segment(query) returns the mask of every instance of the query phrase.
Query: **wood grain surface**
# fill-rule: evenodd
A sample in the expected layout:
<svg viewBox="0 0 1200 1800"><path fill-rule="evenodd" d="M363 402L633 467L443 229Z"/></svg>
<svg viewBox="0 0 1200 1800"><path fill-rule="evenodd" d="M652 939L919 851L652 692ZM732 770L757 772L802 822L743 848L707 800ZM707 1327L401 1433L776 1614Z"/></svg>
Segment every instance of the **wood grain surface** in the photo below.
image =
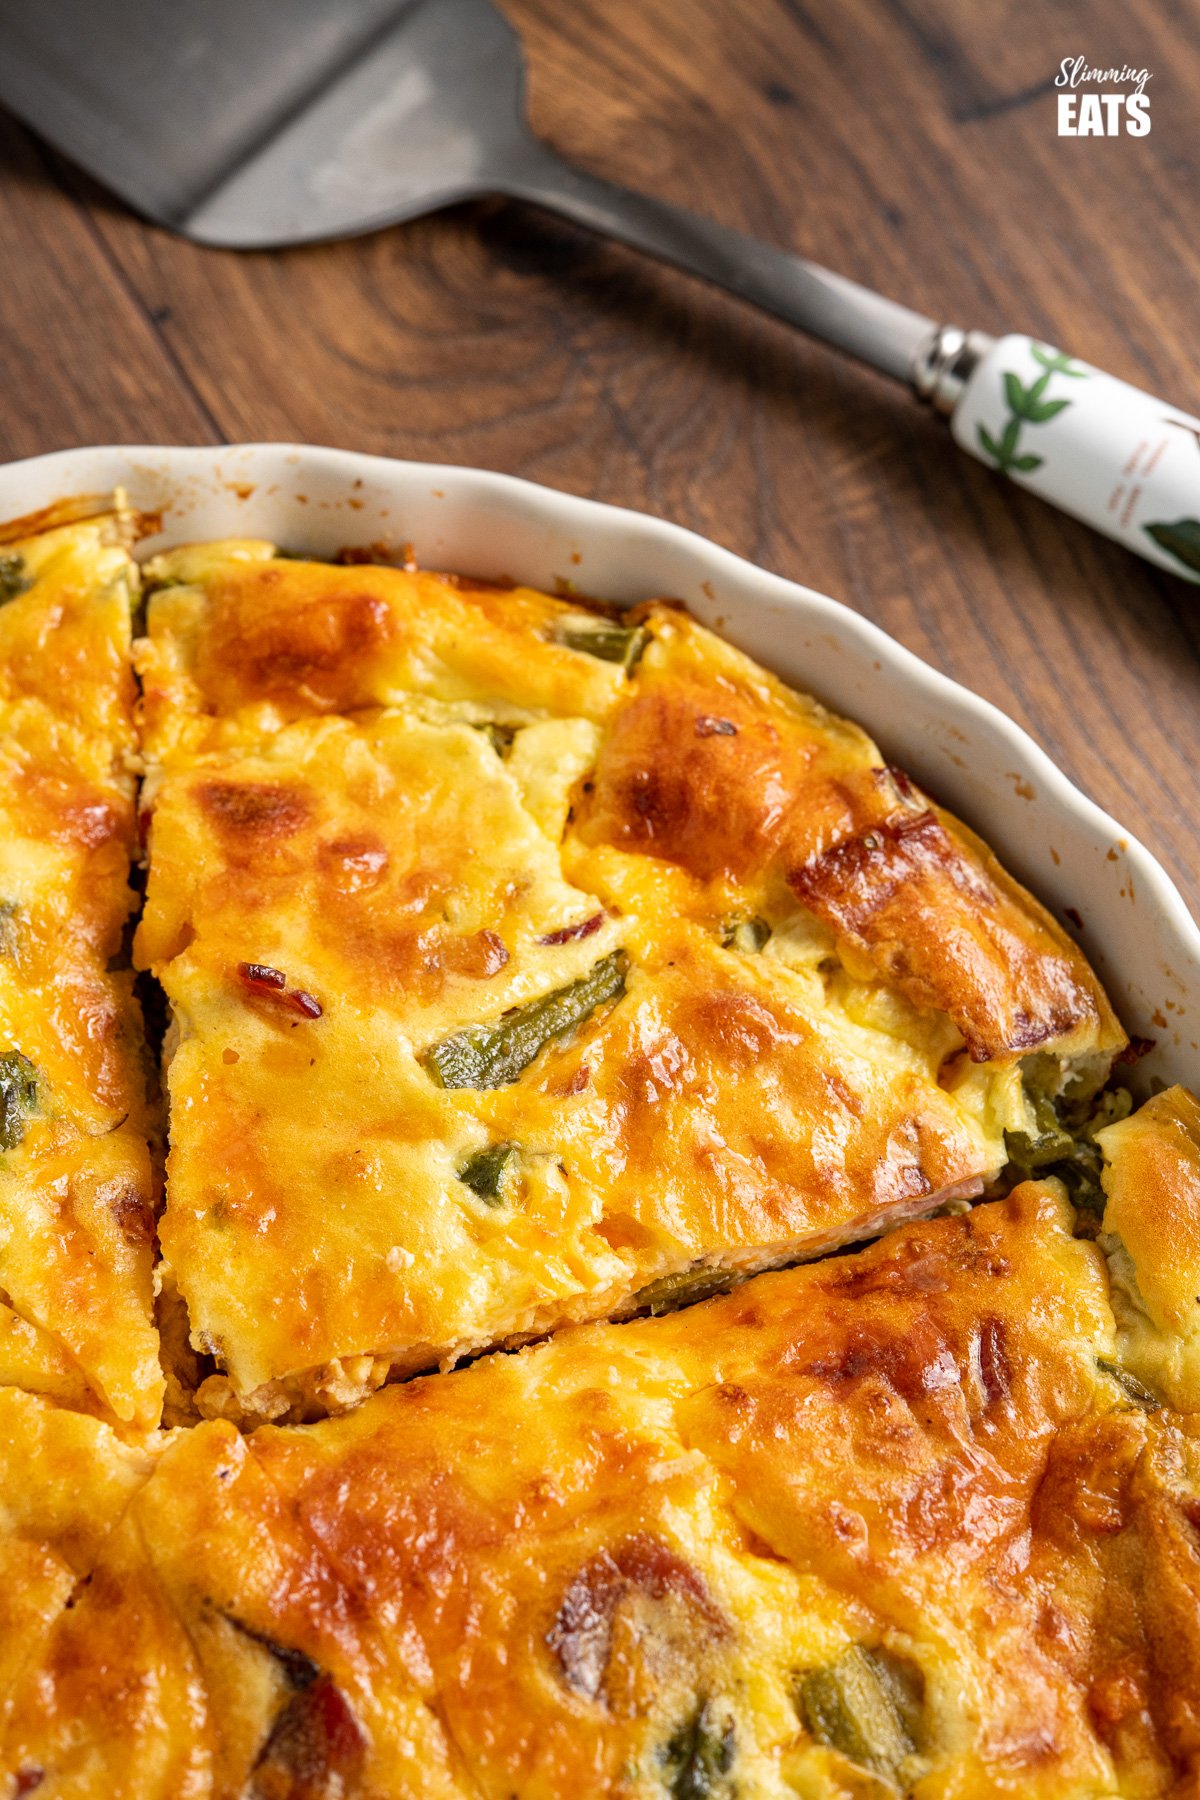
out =
<svg viewBox="0 0 1200 1800"><path fill-rule="evenodd" d="M1200 592L1088 532L965 457L903 391L694 283L528 209L498 202L468 206L352 244L244 256L196 249L134 219L13 124L0 120L0 329L5 385L0 452L14 458L82 442L291 438L496 468L677 519L760 563L838 596L1021 721L1076 780L1164 859L1195 907L1200 901L1197 763L1200 758ZM1200 9L1171 0L992 0L504 0L528 47L533 121L552 144L602 175L649 189L807 254L940 318L989 330L1024 329L1200 412L1200 250L1193 224L1200 171ZM1150 136L1059 140L1051 81L1063 55L1152 69Z"/></svg>

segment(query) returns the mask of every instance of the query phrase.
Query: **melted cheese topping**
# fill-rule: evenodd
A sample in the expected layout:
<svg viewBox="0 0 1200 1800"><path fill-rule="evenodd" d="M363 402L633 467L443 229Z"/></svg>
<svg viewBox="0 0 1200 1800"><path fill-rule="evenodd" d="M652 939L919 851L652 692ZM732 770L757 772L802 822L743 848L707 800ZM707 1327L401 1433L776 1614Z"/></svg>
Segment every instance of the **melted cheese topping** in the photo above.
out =
<svg viewBox="0 0 1200 1800"><path fill-rule="evenodd" d="M1035 1048L1100 1073L1122 1037L1094 977L1064 936L969 836L885 768L872 742L667 606L619 624L546 596L395 569L304 565L242 543L188 547L152 564L148 638L136 650L145 687L150 879L135 955L165 983L179 1031L171 1067L172 1142L161 1244L201 1350L218 1362L201 1407L251 1417L319 1414L402 1372L632 1304L646 1285L712 1264L742 1271L822 1251L981 1187L1004 1163L1003 1131L1025 1121L1019 1057ZM493 1085L440 1086L437 1048L583 982L619 954L624 988ZM503 1159L483 1194L472 1158Z"/></svg>
<svg viewBox="0 0 1200 1800"><path fill-rule="evenodd" d="M153 1465L151 1453L124 1445L106 1425L29 1394L0 1385L0 1734L11 1720L19 1684L28 1671L37 1669L47 1638L97 1563L106 1539ZM19 1756L12 1761L0 1756L0 1771L19 1782L24 1761Z"/></svg>
<svg viewBox="0 0 1200 1800"><path fill-rule="evenodd" d="M129 968L112 970L133 903L127 875L136 844L134 686L130 661L130 627L138 580L117 519L104 516L8 542L0 553L0 973L0 1048L6 1091L0 1167L0 1292L14 1320L41 1337L45 1373L32 1385L61 1394L68 1389L62 1359L113 1417L143 1430L157 1423L163 1386L152 1319L153 1171L146 1140L159 1132L148 1102L149 1066Z"/></svg>
<svg viewBox="0 0 1200 1800"><path fill-rule="evenodd" d="M780 962L724 951L706 930L657 915L611 914L563 878L556 847L523 805L525 790L480 731L389 712L361 724L329 720L282 729L254 756L214 755L155 784L149 893L135 951L165 982L180 1027L169 1074L173 1125L162 1246L198 1333L251 1409L296 1404L305 1370L327 1391L331 1364L362 1358L364 1382L609 1307L658 1277L703 1258L749 1267L869 1232L883 1219L973 1188L1004 1159L996 1127L938 1085L941 1039L908 1042L847 1010ZM624 999L582 1025L569 1045L544 1050L521 1080L492 1091L439 1089L420 1062L429 1045L577 981L620 946L632 958ZM472 1154L498 1143L520 1144L520 1166L501 1205L488 1206L457 1176ZM280 971L285 991L255 991L238 971L255 963ZM308 1019L285 1003L297 989L323 1009ZM282 1259L294 1275L285 1292L276 1279Z"/></svg>
<svg viewBox="0 0 1200 1800"><path fill-rule="evenodd" d="M19 1389L29 1395L43 1395L79 1412L89 1412L97 1409L97 1397L85 1380L79 1367L48 1331L24 1318L5 1302L0 1301L0 1390Z"/></svg>
<svg viewBox="0 0 1200 1800"><path fill-rule="evenodd" d="M167 583L152 597L148 639L139 647L138 668L143 680L147 752L163 761L176 749L192 752L305 715L351 712L420 695L447 703L486 704L486 716L517 723L542 715L602 719L620 699L625 677L619 665L581 654L557 641L556 630L565 617L585 627L602 622L530 589L497 587L424 572L367 566L338 567L278 559L266 544L187 546L155 560L147 571L150 581Z"/></svg>
<svg viewBox="0 0 1200 1800"><path fill-rule="evenodd" d="M242 1437L222 1421L177 1434L102 1550L93 1578L24 1671L0 1759L7 1770L40 1768L53 1791L107 1797L136 1766L139 1794L370 1793L406 1800L603 1795L815 1796L815 1800L901 1791L950 1797L1182 1795L1198 1777L1194 1672L1200 1648L1200 1564L1192 1538L1200 1446L1175 1423L1130 1408L1098 1365L1114 1347L1102 1258L1071 1234L1071 1211L1051 1190L1025 1187L1010 1201L897 1232L862 1254L776 1275L667 1319L568 1329L541 1347L387 1390L345 1418Z"/></svg>
<svg viewBox="0 0 1200 1800"><path fill-rule="evenodd" d="M690 912L743 907L772 919L796 899L830 929L850 972L884 978L924 1013L941 1013L954 1023L975 1062L1003 1059L1045 1046L1065 1056L1109 1056L1124 1040L1099 983L1059 926L1001 869L980 841L888 767L868 736L787 689L687 617L663 608L649 613L653 634L626 701L610 719L592 783L578 811L577 839L624 853L603 866L617 892L638 881L645 858L664 863L683 877L673 891Z"/></svg>
<svg viewBox="0 0 1200 1800"><path fill-rule="evenodd" d="M884 765L872 742L665 605L622 619L544 595L405 570L292 563L257 541L186 547L156 561L138 722L128 662L133 569L111 521L42 530L0 554L0 1123L12 1143L0 1152L0 1787L77 1796L386 1796L391 1800L751 1797L1181 1796L1200 1783L1200 1402L1200 1105L1176 1089L1100 1135L1107 1205L1099 1248L1081 1240L1057 1183L920 1226L902 1223L997 1176L1007 1131L1039 1133L1026 1091L1087 1093L1124 1039L1078 951L972 835ZM157 1140L131 975L120 968L140 747L150 883L135 950L171 1001L169 1203L155 1218ZM687 1298L711 1283L895 1227L870 1250L771 1275L668 1318L572 1325ZM561 1328L550 1342L363 1398L391 1377ZM178 1430L157 1431L166 1367Z"/></svg>

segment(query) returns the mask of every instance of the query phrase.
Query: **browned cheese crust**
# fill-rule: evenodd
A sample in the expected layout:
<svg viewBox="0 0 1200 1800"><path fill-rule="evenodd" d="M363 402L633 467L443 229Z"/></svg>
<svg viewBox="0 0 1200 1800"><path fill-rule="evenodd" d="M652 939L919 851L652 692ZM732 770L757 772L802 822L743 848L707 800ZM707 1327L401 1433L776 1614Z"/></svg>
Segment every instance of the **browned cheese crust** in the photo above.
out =
<svg viewBox="0 0 1200 1800"><path fill-rule="evenodd" d="M1004 1133L1028 1122L1024 1059L1037 1053L1050 1088L1095 1085L1124 1038L1080 952L974 839L887 768L865 734L788 689L674 607L645 608L631 623L539 594L398 569L309 565L245 543L184 548L152 565L148 637L139 647L148 758L149 890L135 955L163 981L177 1021L169 1077L173 1124L162 1247L200 1348L218 1367L199 1397L202 1411L249 1419L311 1417L357 1399L389 1377L630 1306L657 1283L807 1257L982 1188L1004 1165ZM612 982L519 1067L447 1074L438 1052L593 980ZM491 1193L464 1179L487 1156L508 1157Z"/></svg>
<svg viewBox="0 0 1200 1800"><path fill-rule="evenodd" d="M776 909L784 886L834 933L842 957L885 978L922 1010L944 1014L956 1024L972 1060L987 1061L1048 1046L1063 1054L1111 1053L1123 1041L1103 992L1075 946L970 831L931 803L902 772L887 767L865 735L783 687L681 614L651 608L641 614L655 633L627 700L611 718L579 829L583 841L665 861L690 877L696 899L717 892Z"/></svg>
<svg viewBox="0 0 1200 1800"><path fill-rule="evenodd" d="M21 1678L4 1753L9 1771L41 1772L48 1793L438 1797L683 1796L1076 1796L1192 1794L1200 1755L1198 1445L1181 1420L1139 1410L1105 1371L1114 1333L1100 1253L1071 1236L1070 1209L1054 1190L1030 1186L966 1216L907 1227L855 1256L776 1275L667 1319L567 1329L548 1345L391 1389L343 1419L240 1436L224 1422L177 1434L98 1559L92 1579Z"/></svg>
<svg viewBox="0 0 1200 1800"><path fill-rule="evenodd" d="M131 622L138 586L122 519L109 514L9 540L0 555L0 1310L5 1369L25 1386L74 1399L142 1431L157 1423L163 1390L152 1321L151 1264L156 1193L150 1142L162 1138L149 1101L155 1083L122 937L134 900L127 877L136 851L134 685L130 659Z"/></svg>
<svg viewBox="0 0 1200 1800"><path fill-rule="evenodd" d="M886 764L872 741L664 602L632 612L419 570L296 561L255 540L182 547L150 563L146 637L130 648L137 575L117 521L48 515L0 544L0 1800L1025 1800L1200 1800L1200 1105L1176 1089L1104 1131L1086 1113L1125 1037L1080 951L971 833ZM164 1129L129 962L132 863L147 873L132 960L167 996L168 1190L159 1208ZM1102 1167L1104 1217L1076 1214L1054 1179L975 1205L1019 1156L1070 1177L1085 1207Z"/></svg>

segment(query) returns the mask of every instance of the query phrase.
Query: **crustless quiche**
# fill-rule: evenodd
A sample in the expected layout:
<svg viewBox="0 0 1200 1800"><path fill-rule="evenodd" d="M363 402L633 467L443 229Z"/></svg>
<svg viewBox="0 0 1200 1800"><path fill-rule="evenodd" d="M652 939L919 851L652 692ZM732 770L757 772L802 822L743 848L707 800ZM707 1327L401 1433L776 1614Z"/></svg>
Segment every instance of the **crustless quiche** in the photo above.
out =
<svg viewBox="0 0 1200 1800"><path fill-rule="evenodd" d="M1005 1164L1005 1132L1038 1133L1037 1108L1096 1089L1124 1035L1076 948L977 842L884 763L866 735L791 692L674 607L653 605L622 621L526 590L500 590L401 569L296 563L257 543L181 549L151 564L148 633L138 658L145 694L149 879L134 955L164 985L174 1016L167 1071L172 1127L161 1253L204 1365L199 1411L245 1419L308 1417L352 1403L384 1381L580 1319L636 1309L728 1276L819 1253L983 1188Z"/></svg>
<svg viewBox="0 0 1200 1800"><path fill-rule="evenodd" d="M1135 1109L1110 1074L1127 1041L1080 951L974 836L883 760L870 740L662 601L623 615L590 603L381 564L300 562L252 539L180 547L136 567L132 515L75 508L13 528L0 555L0 1800L579 1800L1196 1799L1200 1772L1200 1104L1173 1088Z"/></svg>
<svg viewBox="0 0 1200 1800"><path fill-rule="evenodd" d="M148 1102L149 1066L129 969L112 971L134 901L128 878L136 851L134 685L128 654L138 575L127 546L128 522L109 514L10 538L0 546L0 1369L6 1377L145 1428L156 1424L164 1388L153 1321L151 1260L156 1193L150 1145L160 1134Z"/></svg>
<svg viewBox="0 0 1200 1800"><path fill-rule="evenodd" d="M1032 1183L963 1215L902 1227L868 1250L760 1278L671 1317L563 1329L547 1344L389 1388L337 1420L239 1433L227 1420L174 1431L118 1519L93 1528L89 1574L40 1634L15 1683L2 1759L20 1790L84 1796L390 1796L445 1800L835 1796L1088 1796L1194 1794L1200 1767L1200 1447L1191 1422L1128 1390L1101 1251L1077 1236L1061 1186ZM108 1493L137 1478L106 1441L91 1450ZM46 1556L59 1560L60 1515L48 1510Z"/></svg>

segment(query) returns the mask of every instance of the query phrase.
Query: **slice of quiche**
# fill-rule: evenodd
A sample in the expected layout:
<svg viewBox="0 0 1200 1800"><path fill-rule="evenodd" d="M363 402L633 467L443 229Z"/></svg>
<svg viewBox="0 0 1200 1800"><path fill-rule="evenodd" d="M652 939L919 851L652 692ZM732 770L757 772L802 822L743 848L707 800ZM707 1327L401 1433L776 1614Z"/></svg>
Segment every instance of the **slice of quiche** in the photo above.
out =
<svg viewBox="0 0 1200 1800"><path fill-rule="evenodd" d="M393 568L304 564L247 543L180 549L150 566L149 636L136 650L145 690L150 881L134 954L165 986L174 1017L169 1078L172 1130L162 1251L201 1357L200 1410L249 1419L311 1416L352 1403L385 1380L580 1319L636 1310L764 1266L811 1256L984 1188L1017 1141L1034 1145L1101 1082L1123 1037L1097 981L1071 942L972 837L888 768L866 735L789 690L671 606L617 619L547 596Z"/></svg>
<svg viewBox="0 0 1200 1800"><path fill-rule="evenodd" d="M45 1365L32 1383L63 1392L56 1361L72 1364L100 1410L141 1429L157 1422L163 1387L152 1318L151 1265L155 1197L149 1141L161 1135L148 1098L154 1084L123 940L134 900L127 877L136 851L134 682L130 660L131 623L139 586L128 548L129 520L110 513L58 523L52 515L12 529L0 548L0 1301L10 1322L9 1349Z"/></svg>
<svg viewBox="0 0 1200 1800"><path fill-rule="evenodd" d="M0 1385L0 1733L12 1721L14 1701L23 1683L42 1666L41 1660L58 1621L74 1605L91 1580L105 1543L153 1466L154 1450L125 1444L110 1426L35 1395ZM38 1765L3 1766L7 1793L31 1794L42 1778ZM33 1715L41 1719L41 1704L36 1701ZM87 1655L94 1658L100 1646L92 1645Z"/></svg>
<svg viewBox="0 0 1200 1800"><path fill-rule="evenodd" d="M1200 1557L1195 1540L1200 1448L1185 1421L1140 1409L1109 1371L1116 1335L1102 1254L1077 1236L1061 1187L1025 1185L1009 1200L901 1229L861 1253L756 1278L736 1292L662 1319L567 1328L546 1344L389 1389L344 1418L240 1434L225 1420L175 1434L73 1607L61 1613L20 1679L0 1759L11 1779L37 1772L49 1791L106 1798L136 1768L138 1796L388 1795L390 1800L560 1800L564 1794L646 1800L1014 1796L1183 1796L1200 1776Z"/></svg>
<svg viewBox="0 0 1200 1800"><path fill-rule="evenodd" d="M1096 1145L1103 1159L1099 1177L1103 1192L1097 1199L1099 1242L1108 1258L1118 1322L1120 1374L1145 1406L1164 1404L1187 1413L1200 1413L1200 1105L1190 1092L1175 1086L1151 1098L1133 1115L1110 1124L1096 1134Z"/></svg>

